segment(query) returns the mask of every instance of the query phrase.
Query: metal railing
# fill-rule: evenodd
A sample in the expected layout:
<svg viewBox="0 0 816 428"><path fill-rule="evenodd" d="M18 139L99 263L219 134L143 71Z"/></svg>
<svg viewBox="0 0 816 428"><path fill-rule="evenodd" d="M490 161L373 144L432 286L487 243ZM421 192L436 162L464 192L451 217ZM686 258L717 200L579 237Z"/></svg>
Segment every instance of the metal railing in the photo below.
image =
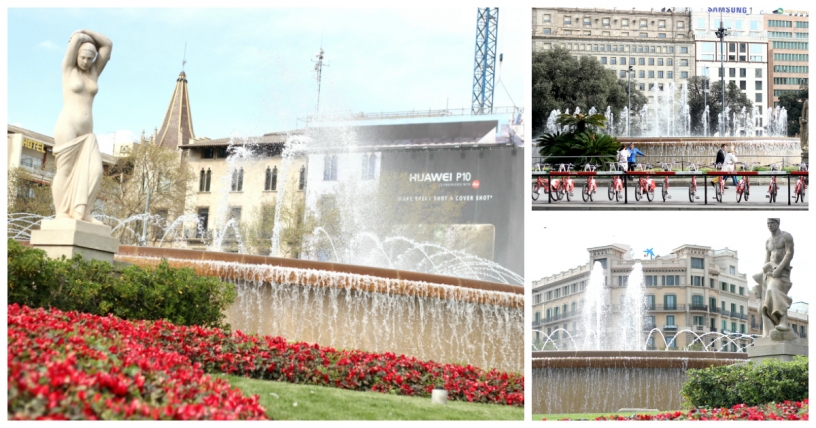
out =
<svg viewBox="0 0 816 428"><path fill-rule="evenodd" d="M694 165L698 168L707 168L712 162L713 156L709 155L637 155L638 163L652 163L657 169L658 161L666 162L670 160L683 171L688 171L688 166ZM801 156L793 155L742 155L740 158L742 162L760 162L754 167L766 167L770 164L779 164L781 170L787 167L800 164L802 159ZM538 170L543 170L543 165L548 164L552 166L557 164L546 160L554 157L540 156L533 156L531 166L534 171ZM557 156L558 159L605 159L601 168L605 167L613 157L607 156ZM584 164L575 164L575 170L579 170L583 169ZM781 161L774 162L768 161L768 158L773 159L781 159ZM653 162L648 160L652 158L656 160Z"/></svg>
<svg viewBox="0 0 816 428"><path fill-rule="evenodd" d="M707 311L708 309L708 305L692 304L690 305L689 306L689 310L696 311Z"/></svg>

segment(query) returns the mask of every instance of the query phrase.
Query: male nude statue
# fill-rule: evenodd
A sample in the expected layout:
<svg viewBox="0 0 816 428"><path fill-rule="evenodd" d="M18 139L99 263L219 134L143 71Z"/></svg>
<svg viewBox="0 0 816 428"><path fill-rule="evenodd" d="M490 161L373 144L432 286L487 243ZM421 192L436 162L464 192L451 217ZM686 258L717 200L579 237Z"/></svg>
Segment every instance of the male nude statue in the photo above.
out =
<svg viewBox="0 0 816 428"><path fill-rule="evenodd" d="M760 301L760 310L763 321L763 337L769 337L774 329L782 333L787 333L790 329L787 318L787 312L793 300L787 295L791 287L790 274L791 269L790 262L794 253L794 243L791 235L779 229L780 220L776 218L768 218L767 223L768 228L771 232L771 236L766 242L766 258L762 273L754 274L753 278L757 283L753 290Z"/></svg>

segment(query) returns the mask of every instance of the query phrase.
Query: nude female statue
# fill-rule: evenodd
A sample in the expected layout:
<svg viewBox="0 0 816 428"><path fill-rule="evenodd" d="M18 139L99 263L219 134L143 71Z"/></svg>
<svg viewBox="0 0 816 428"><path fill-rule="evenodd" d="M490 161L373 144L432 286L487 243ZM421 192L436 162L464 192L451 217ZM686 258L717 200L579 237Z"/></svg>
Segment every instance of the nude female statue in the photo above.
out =
<svg viewBox="0 0 816 428"><path fill-rule="evenodd" d="M111 56L112 46L111 40L99 33L87 30L80 30L72 34L62 65L62 82L64 106L58 118L54 132L54 154L56 158L56 173L52 185L52 191L57 219L68 218L102 224L91 216L93 205L101 188L103 170L100 151L93 130L92 110L94 97L98 91L98 78Z"/></svg>

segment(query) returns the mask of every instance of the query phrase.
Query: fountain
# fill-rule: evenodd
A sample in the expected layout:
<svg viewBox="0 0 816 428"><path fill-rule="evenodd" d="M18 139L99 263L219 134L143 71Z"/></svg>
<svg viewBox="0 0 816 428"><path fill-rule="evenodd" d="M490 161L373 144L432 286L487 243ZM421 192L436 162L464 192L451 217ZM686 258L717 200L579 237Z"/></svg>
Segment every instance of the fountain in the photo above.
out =
<svg viewBox="0 0 816 428"><path fill-rule="evenodd" d="M615 412L623 408L647 408L665 410L681 409L683 400L679 392L687 378L686 371L690 369L741 363L747 360L746 349L754 341L751 335L715 332L699 334L691 328L682 329L670 338L665 337L660 329L644 323L647 306L643 271L641 263L635 262L620 294L620 305L612 304L612 287L605 283L604 267L597 260L592 268L581 305L582 313L579 327L570 333L561 327L548 334L534 330L534 343L532 359L533 375L533 414L590 413ZM675 341L682 333L690 337L684 349L678 350ZM741 352L723 352L732 343ZM698 347L703 351L692 351Z"/></svg>
<svg viewBox="0 0 816 428"><path fill-rule="evenodd" d="M766 108L761 115L757 106L753 106L750 111L743 107L737 111L726 105L725 112L717 115L717 121L723 125L710 130L710 121L708 105L700 115L701 123L700 129L692 129L687 82L682 84L678 91L674 83L670 82L663 88L656 83L651 85L649 97L651 101L638 111L633 111L630 119L628 107L622 109L616 126L614 113L609 105L604 109L608 124L606 132L614 136L622 143L634 142L637 148L649 157L648 162L656 166L660 162L678 162L683 167L688 164L704 165L712 162L721 144L734 147L740 162L757 162L763 165L775 163L798 163L801 156L799 139L787 137L787 112L784 107ZM561 111L553 109L543 130L546 133L564 132L554 123ZM591 106L589 111L596 111L596 106Z"/></svg>

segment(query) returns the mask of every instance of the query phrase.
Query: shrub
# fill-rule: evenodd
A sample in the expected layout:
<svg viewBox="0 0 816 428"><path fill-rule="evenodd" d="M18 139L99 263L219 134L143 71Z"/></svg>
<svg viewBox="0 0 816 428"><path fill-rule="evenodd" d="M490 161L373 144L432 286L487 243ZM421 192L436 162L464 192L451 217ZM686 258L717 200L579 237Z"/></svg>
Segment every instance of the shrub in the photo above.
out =
<svg viewBox="0 0 816 428"><path fill-rule="evenodd" d="M9 239L8 262L8 302L32 307L55 308L65 311L76 311L99 315L113 314L124 319L139 320L152 320L165 319L179 325L199 325L223 328L224 311L235 300L236 294L233 284L222 282L217 278L197 276L191 268L171 268L165 259L154 269L129 266L122 269L109 263L95 260L84 260L79 254L71 259L49 259L42 250L25 247Z"/></svg>
<svg viewBox="0 0 816 428"><path fill-rule="evenodd" d="M753 362L695 370L688 370L689 381L682 387L681 394L692 407L729 407L739 404L754 406L773 402L798 401L808 398L808 358L796 356L794 362L784 362L772 359L764 360L760 365Z"/></svg>

